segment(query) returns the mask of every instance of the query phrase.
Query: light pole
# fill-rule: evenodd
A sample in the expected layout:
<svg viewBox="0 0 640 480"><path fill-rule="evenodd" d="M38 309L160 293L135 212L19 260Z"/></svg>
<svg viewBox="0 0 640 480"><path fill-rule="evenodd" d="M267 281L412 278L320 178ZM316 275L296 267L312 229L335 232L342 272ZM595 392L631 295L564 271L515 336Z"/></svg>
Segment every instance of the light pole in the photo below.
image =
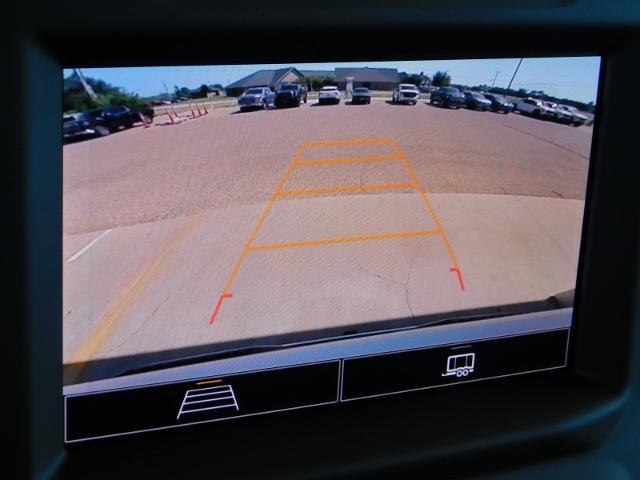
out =
<svg viewBox="0 0 640 480"><path fill-rule="evenodd" d="M523 58L520 58L512 77L508 85L507 90L509 90L510 89L513 82L518 71L523 60Z"/></svg>
<svg viewBox="0 0 640 480"><path fill-rule="evenodd" d="M501 71L497 71L495 76L492 82L491 88L493 88L495 85L496 80L500 72Z"/></svg>
<svg viewBox="0 0 640 480"><path fill-rule="evenodd" d="M97 100L97 96L93 89L92 88L87 82L81 70L82 69L76 68L74 71L78 77L86 92L90 97L91 99L96 100Z"/></svg>

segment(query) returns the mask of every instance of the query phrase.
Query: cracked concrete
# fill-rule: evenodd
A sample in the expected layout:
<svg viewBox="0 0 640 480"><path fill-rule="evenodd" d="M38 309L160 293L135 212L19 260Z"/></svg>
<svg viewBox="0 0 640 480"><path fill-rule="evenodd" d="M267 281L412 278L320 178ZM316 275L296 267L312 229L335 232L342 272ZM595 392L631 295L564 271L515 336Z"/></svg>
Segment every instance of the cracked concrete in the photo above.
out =
<svg viewBox="0 0 640 480"><path fill-rule="evenodd" d="M411 317L415 319L415 314L411 305L409 295L409 284L411 280L411 273L413 269L413 265L415 260L415 255L413 256L408 268L407 273L407 278L405 282L401 282L384 276L378 273L371 271L367 269L358 261L357 257L354 253L352 257L355 262L361 271L368 274L376 277L382 280L386 281L402 286L405 292L406 302Z"/></svg>
<svg viewBox="0 0 640 480"><path fill-rule="evenodd" d="M164 300L154 308L151 314L147 319L142 322L136 330L126 336L126 338L120 343L116 345L112 346L106 351L106 355L107 355L116 350L118 350L135 337L148 325L155 316L159 309L167 302L171 295L167 294Z"/></svg>

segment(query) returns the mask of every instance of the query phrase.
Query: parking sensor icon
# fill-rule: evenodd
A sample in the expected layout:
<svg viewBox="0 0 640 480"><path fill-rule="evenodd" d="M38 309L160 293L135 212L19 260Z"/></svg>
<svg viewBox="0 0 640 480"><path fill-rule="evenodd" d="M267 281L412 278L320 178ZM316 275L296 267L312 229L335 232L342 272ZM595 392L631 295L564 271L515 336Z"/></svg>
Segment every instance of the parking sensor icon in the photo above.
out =
<svg viewBox="0 0 640 480"><path fill-rule="evenodd" d="M183 415L199 412L222 409L234 409L238 412L239 408L235 394L231 385L223 385L211 387L187 390L185 394L179 411L177 417L178 421Z"/></svg>

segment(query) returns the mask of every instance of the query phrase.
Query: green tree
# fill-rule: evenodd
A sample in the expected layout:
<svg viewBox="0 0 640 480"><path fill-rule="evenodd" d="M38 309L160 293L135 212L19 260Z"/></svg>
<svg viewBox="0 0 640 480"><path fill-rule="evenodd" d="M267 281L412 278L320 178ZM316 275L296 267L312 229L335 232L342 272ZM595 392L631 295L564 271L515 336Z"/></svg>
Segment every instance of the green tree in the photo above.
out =
<svg viewBox="0 0 640 480"><path fill-rule="evenodd" d="M121 105L137 108L148 106L147 102L141 99L135 94L130 93L119 87L114 86L102 80L96 79L89 77L85 77L86 82L89 84L96 94L97 98L93 99L88 95L75 72L63 80L63 111L67 112L74 111L81 111L108 106Z"/></svg>
<svg viewBox="0 0 640 480"><path fill-rule="evenodd" d="M174 86L174 96L176 99L179 98L189 98L191 95L191 90L186 87L180 87L176 86Z"/></svg>
<svg viewBox="0 0 640 480"><path fill-rule="evenodd" d="M423 79L424 78L420 75L416 74L405 74L405 75L401 77L400 83L404 83L411 84L418 86L422 83Z"/></svg>
<svg viewBox="0 0 640 480"><path fill-rule="evenodd" d="M310 86L312 90L316 91L321 89L322 87L327 86L336 85L335 79L331 77L312 77L306 80L310 80Z"/></svg>
<svg viewBox="0 0 640 480"><path fill-rule="evenodd" d="M449 86L451 83L451 77L448 72L449 71L438 71L433 75L433 79L432 82L433 86L441 87L442 86Z"/></svg>
<svg viewBox="0 0 640 480"><path fill-rule="evenodd" d="M189 97L192 98L206 98L210 90L208 86L206 84L202 84L196 91L189 91Z"/></svg>

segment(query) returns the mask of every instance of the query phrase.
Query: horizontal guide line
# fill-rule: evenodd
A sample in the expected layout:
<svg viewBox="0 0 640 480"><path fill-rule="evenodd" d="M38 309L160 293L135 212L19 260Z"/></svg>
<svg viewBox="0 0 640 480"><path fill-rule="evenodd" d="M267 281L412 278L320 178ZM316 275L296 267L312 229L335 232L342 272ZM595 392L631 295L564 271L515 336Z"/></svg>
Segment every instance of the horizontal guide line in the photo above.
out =
<svg viewBox="0 0 640 480"><path fill-rule="evenodd" d="M202 392L215 391L220 391L229 390L231 386L227 385L223 385L221 386L211 387L196 389L192 389L187 391L187 393L194 392L198 392L198 393Z"/></svg>
<svg viewBox="0 0 640 480"><path fill-rule="evenodd" d="M233 396L224 396L226 397L206 398L208 399L198 400L194 400L186 401L185 400L184 405L198 404L203 403L218 402L229 399L233 399Z"/></svg>
<svg viewBox="0 0 640 480"><path fill-rule="evenodd" d="M223 381L220 379L215 379L213 380L201 381L196 383L196 385L202 385L206 384L219 383Z"/></svg>
<svg viewBox="0 0 640 480"><path fill-rule="evenodd" d="M179 414L182 415L188 413L192 413L202 411L212 410L216 409L225 408L235 408L235 404L228 404L230 405L226 405L211 407L201 408L197 409L183 410Z"/></svg>
<svg viewBox="0 0 640 480"><path fill-rule="evenodd" d="M388 144L393 145L394 141L393 139L358 139L356 140L330 141L322 141L308 142L303 144L303 148L316 148L320 147L343 146L359 145L380 144Z"/></svg>
<svg viewBox="0 0 640 480"><path fill-rule="evenodd" d="M309 241L275 244L255 245L250 248L250 251L263 251L268 250L289 248L324 245L329 244L352 243L367 241L413 237L417 236L436 235L440 234L440 230L425 230L423 231L404 232L385 234L364 236L344 237L340 238Z"/></svg>
<svg viewBox="0 0 640 480"><path fill-rule="evenodd" d="M227 391L214 392L195 394L187 394L186 397L188 399L196 397L203 397L207 396L210 397L223 395L227 395L231 393L228 389ZM215 398L219 398L221 397L217 397Z"/></svg>
<svg viewBox="0 0 640 480"><path fill-rule="evenodd" d="M353 186L335 187L330 188L310 189L282 191L276 194L281 197L307 195L319 194L324 193L347 192L367 191L406 188L418 188L416 184L411 182L400 182L402 183Z"/></svg>
<svg viewBox="0 0 640 480"><path fill-rule="evenodd" d="M354 157L333 158L321 159L301 160L294 163L293 165L297 167L304 166L309 166L331 164L365 163L369 162L402 160L402 158L396 155L375 155L377 156Z"/></svg>

